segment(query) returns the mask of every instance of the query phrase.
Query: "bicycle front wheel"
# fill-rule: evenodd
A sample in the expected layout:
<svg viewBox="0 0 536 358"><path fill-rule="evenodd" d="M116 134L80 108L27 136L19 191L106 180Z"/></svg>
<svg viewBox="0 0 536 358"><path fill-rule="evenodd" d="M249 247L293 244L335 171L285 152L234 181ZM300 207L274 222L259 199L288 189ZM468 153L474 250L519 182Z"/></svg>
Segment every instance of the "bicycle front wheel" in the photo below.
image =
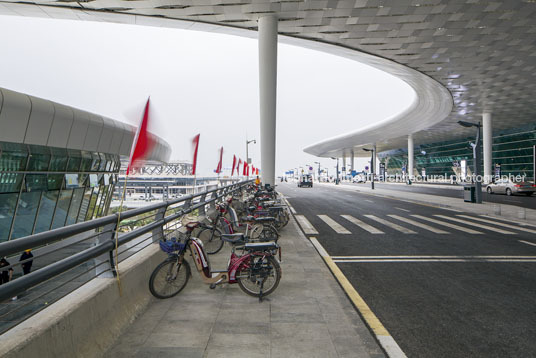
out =
<svg viewBox="0 0 536 358"><path fill-rule="evenodd" d="M215 254L219 252L222 248L224 243L221 238L222 234L221 230L215 227L213 228L207 228L203 230L199 233L198 238L203 242L204 248L207 254Z"/></svg>
<svg viewBox="0 0 536 358"><path fill-rule="evenodd" d="M262 289L262 295L265 296L271 294L277 287L281 278L281 269L279 263L271 256L254 256L249 263L250 267L238 270L236 276L240 288L247 294L252 296L259 297Z"/></svg>
<svg viewBox="0 0 536 358"><path fill-rule="evenodd" d="M184 260L180 264L177 257L175 256L167 259L157 266L151 275L149 282L149 288L152 295L160 299L164 299L172 297L178 294L186 285L191 274L190 268L188 262Z"/></svg>

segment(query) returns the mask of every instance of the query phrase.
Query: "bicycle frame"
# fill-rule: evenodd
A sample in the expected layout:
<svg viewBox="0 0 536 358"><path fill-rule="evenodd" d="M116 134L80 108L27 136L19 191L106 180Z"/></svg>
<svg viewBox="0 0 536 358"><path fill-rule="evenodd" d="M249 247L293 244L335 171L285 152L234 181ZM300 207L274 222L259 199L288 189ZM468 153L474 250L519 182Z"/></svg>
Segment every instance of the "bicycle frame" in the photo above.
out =
<svg viewBox="0 0 536 358"><path fill-rule="evenodd" d="M232 251L227 271L211 271L209 260L204 250L203 243L197 238L192 237L189 242L190 251L197 269L200 274L203 281L208 284L227 283L231 284L236 283L236 272L240 269L249 267L248 263L247 263L252 255L259 256L254 253L249 253L242 256L238 256ZM268 256L265 253L264 256Z"/></svg>

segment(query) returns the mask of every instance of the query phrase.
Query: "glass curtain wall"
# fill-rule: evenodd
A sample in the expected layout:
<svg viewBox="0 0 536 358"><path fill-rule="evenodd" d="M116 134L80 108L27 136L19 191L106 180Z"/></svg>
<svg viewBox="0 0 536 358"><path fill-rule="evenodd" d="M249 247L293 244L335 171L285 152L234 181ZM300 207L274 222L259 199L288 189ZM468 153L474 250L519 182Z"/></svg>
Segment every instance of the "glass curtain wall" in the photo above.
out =
<svg viewBox="0 0 536 358"><path fill-rule="evenodd" d="M108 193L113 192L120 164L119 156L115 155L40 146L0 142L0 242L14 239L87 220L107 214L109 206Z"/></svg>
<svg viewBox="0 0 536 358"><path fill-rule="evenodd" d="M500 164L502 175L525 176L527 180L534 180L533 165L534 156L533 147L536 143L536 123L522 127L498 132L493 137L493 156L492 165ZM456 175L455 170L464 159L470 172L473 168L473 153L469 143L475 141L474 137L444 142L421 145L415 148L414 167L419 175L424 168L427 176L445 176ZM381 162L386 164L386 170L389 175L402 174L402 167L407 167L407 150L399 149L379 154Z"/></svg>

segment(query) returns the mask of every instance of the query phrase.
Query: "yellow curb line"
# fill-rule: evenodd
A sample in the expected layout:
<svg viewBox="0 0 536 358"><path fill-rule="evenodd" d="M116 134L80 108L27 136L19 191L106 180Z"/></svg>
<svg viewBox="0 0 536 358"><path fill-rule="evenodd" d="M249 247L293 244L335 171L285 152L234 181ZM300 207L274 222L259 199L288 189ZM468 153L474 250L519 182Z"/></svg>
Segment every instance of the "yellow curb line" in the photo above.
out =
<svg viewBox="0 0 536 358"><path fill-rule="evenodd" d="M397 358L407 357L374 313L345 276L315 237L309 237L310 240L331 271L338 281L341 286L363 318L367 324L376 336L381 345L389 357Z"/></svg>

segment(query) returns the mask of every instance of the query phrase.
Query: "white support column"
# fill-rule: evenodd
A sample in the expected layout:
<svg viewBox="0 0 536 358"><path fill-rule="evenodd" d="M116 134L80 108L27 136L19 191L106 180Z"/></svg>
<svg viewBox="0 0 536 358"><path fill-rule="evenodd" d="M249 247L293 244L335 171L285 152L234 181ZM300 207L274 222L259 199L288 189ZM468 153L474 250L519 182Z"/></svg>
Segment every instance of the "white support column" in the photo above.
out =
<svg viewBox="0 0 536 358"><path fill-rule="evenodd" d="M407 173L409 177L409 178L413 178L414 168L414 143L412 134L408 135L408 162Z"/></svg>
<svg viewBox="0 0 536 358"><path fill-rule="evenodd" d="M342 161L342 168L344 168L344 171L342 171L343 177L344 180L346 175L347 170L346 165L346 157L344 153L343 152Z"/></svg>
<svg viewBox="0 0 536 358"><path fill-rule="evenodd" d="M492 119L490 113L484 113L482 119L483 117L483 155L484 177L484 183L487 184L491 182L493 169L492 171L492 146L493 142L492 133Z"/></svg>
<svg viewBox="0 0 536 358"><path fill-rule="evenodd" d="M355 158L354 151L352 148L351 152L351 156L350 163L351 171L354 171L355 169Z"/></svg>
<svg viewBox="0 0 536 358"><path fill-rule="evenodd" d="M258 23L259 59L260 115L261 174L263 184L269 184L273 187L275 183L276 114L277 69L277 49L278 19L274 16L267 16L259 18Z"/></svg>

